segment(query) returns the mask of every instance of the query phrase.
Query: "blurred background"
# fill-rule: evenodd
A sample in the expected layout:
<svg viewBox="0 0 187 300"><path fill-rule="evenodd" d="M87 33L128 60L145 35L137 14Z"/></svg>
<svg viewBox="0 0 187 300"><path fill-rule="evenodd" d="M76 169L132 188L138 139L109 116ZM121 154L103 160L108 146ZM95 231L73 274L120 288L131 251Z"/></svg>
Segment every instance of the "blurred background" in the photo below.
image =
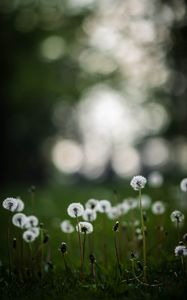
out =
<svg viewBox="0 0 187 300"><path fill-rule="evenodd" d="M154 170L159 170L168 178L186 176L187 168L187 2L183 0L140 0L0 0L1 82L0 96L1 112L1 185L5 186L13 184L34 184L43 185L53 182L68 184L79 182L101 182L115 180L124 180L139 173L147 174Z"/></svg>

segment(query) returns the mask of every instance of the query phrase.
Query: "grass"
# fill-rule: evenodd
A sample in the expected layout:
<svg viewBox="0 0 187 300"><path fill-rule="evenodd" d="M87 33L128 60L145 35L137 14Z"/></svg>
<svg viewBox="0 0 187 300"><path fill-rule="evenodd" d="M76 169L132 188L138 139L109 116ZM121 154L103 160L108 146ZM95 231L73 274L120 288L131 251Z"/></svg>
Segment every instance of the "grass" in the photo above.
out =
<svg viewBox="0 0 187 300"><path fill-rule="evenodd" d="M119 299L184 299L187 291L187 276L181 268L180 257L174 257L174 249L177 244L177 231L170 219L170 213L177 208L185 214L185 200L178 187L172 184L166 184L160 189L145 188L142 192L151 196L153 201L160 200L165 201L167 209L164 216L156 216L149 210L146 217L147 235L146 233L148 266L147 273L148 283L159 285L155 287L143 285L138 279L142 271L143 260L142 241L138 241L134 235L132 226L122 226L124 222L128 223L135 219L140 220L140 214L138 210L129 213L118 219L120 230L117 234L122 243L118 245L121 268L121 275L119 271L119 262L116 258L116 248L113 229L115 222L100 214L94 224L94 255L96 260L94 264L95 278L91 270L91 263L89 257L88 242L86 246L83 281L79 279L80 257L77 232L67 235L60 231L59 223L64 219L70 219L67 214L67 206L72 202L80 202L84 204L89 198L108 199L114 204L118 201L130 196L135 197L139 196L127 184L115 183L104 184L65 186L51 186L47 188L36 189L34 200L34 210L39 219L43 223L44 233L49 234L49 241L40 248L40 238L32 246L32 254L35 259L35 265L31 259L28 244L24 243L24 279L17 276L16 271L16 255L14 249L10 249L14 258L14 270L10 279L7 272L7 257L6 236L7 212L1 208L1 241L0 248L2 265L0 271L0 290L2 299L58 299L62 298L69 299ZM26 206L24 212L29 215L32 211L32 201L27 188L10 187L2 192L2 200L8 196L21 196ZM65 257L68 268L65 267L62 255L58 249L62 241L67 243L67 253ZM12 225L10 232L11 240L15 237L19 240L22 231ZM43 275L41 280L40 261L41 249L45 260L43 267ZM186 220L180 231L180 238L187 232ZM107 245L107 256L103 252L103 239ZM135 263L136 279L133 273L132 264ZM118 190L118 198L114 192L114 190ZM135 256L135 261L131 253L133 252ZM71 222L75 225L76 219ZM20 248L16 251L20 254ZM162 226L162 231L158 230Z"/></svg>

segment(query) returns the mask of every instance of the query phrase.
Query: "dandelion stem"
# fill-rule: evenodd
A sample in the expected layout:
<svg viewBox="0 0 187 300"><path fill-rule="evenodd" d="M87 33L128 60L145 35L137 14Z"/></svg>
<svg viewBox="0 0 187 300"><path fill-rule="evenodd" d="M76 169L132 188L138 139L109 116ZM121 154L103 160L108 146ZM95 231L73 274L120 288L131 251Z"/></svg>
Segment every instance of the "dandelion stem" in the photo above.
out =
<svg viewBox="0 0 187 300"><path fill-rule="evenodd" d="M77 227L78 239L79 243L80 255L80 279L82 279L83 275L83 257L82 246L80 232L78 217L76 215Z"/></svg>
<svg viewBox="0 0 187 300"><path fill-rule="evenodd" d="M9 243L10 239L10 223L11 215L9 211L8 214L8 219L7 234L7 251L8 257L9 273L10 278L11 276L11 260L10 245Z"/></svg>
<svg viewBox="0 0 187 300"><path fill-rule="evenodd" d="M62 254L65 268L66 271L68 271L67 263L65 258L65 254L63 252Z"/></svg>
<svg viewBox="0 0 187 300"><path fill-rule="evenodd" d="M122 271L120 261L118 250L118 241L117 236L117 232L118 231L114 232L114 239L115 251L116 255L117 263L119 269L120 277L122 275Z"/></svg>
<svg viewBox="0 0 187 300"><path fill-rule="evenodd" d="M41 244L41 266L40 264L41 270L41 280L43 276L43 240L44 238L43 229L41 226L40 230L40 234Z"/></svg>
<svg viewBox="0 0 187 300"><path fill-rule="evenodd" d="M139 191L139 203L140 207L141 223L141 228L143 239L143 258L144 266L143 271L144 277L144 281L147 282L147 274L146 270L147 268L146 253L146 245L145 230L144 222L143 213L142 207L141 194L141 188Z"/></svg>
<svg viewBox="0 0 187 300"><path fill-rule="evenodd" d="M29 247L30 257L30 264L31 274L33 274L33 270L32 261L33 260L32 257L32 248L31 243L29 243Z"/></svg>
<svg viewBox="0 0 187 300"><path fill-rule="evenodd" d="M177 226L177 232L178 244L180 242L180 238L179 227L179 220L177 218L177 224L176 222Z"/></svg>
<svg viewBox="0 0 187 300"><path fill-rule="evenodd" d="M83 267L84 265L85 251L86 235L86 232L84 233L83 244Z"/></svg>

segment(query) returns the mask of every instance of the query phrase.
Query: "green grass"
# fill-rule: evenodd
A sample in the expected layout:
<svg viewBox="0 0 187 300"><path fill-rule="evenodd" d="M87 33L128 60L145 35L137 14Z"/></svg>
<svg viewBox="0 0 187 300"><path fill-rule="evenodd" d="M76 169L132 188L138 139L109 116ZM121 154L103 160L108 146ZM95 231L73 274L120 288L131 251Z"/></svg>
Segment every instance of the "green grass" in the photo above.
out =
<svg viewBox="0 0 187 300"><path fill-rule="evenodd" d="M88 243L86 246L86 250L83 280L79 280L79 249L76 231L68 236L60 231L59 223L64 219L70 219L67 214L67 206L72 202L79 202L83 204L90 198L107 199L116 204L113 190L117 190L119 201L127 197L138 195L131 189L128 184L114 183L105 184L64 186L52 186L36 190L34 211L44 225L44 229L50 236L48 243L44 245L44 255L45 259L44 274L41 281L40 276L40 239L33 243L33 254L35 261L29 271L29 253L28 244L24 245L25 260L24 265L24 280L19 278L14 271L11 280L7 272L7 251L6 242L7 212L0 208L1 220L1 239L0 249L1 257L0 288L2 299L58 299L62 298L69 299L155 299L185 299L187 278L182 271L180 258L174 256L174 248L177 244L177 234L176 229L171 222L169 216L174 209L178 209L186 214L184 197L180 192L178 186L167 184L161 189L156 189L145 188L144 192L154 200L161 200L166 203L167 211L161 218L152 214L150 209L147 213L146 225L147 229L148 279L149 283L161 284L156 287L142 285L133 276L131 262L131 253L134 253L138 261L142 262L142 242L137 240L134 234L132 240L133 226L122 227L118 235L121 241L120 248L120 257L122 268L122 276L120 276L115 254L113 226L115 222L100 214L94 224L94 253L96 260L95 269L96 275L94 280L90 273L90 265ZM2 200L8 196L20 196L24 201L26 206L24 211L27 215L32 213L30 196L26 188L10 187L2 192ZM119 219L120 225L124 222L128 223L134 219L140 219L140 212L136 210L125 215ZM68 272L64 266L62 255L58 249L62 241L66 242L68 251L66 257L68 264ZM11 225L11 238L21 236L22 231ZM180 236L187 232L186 220L180 231ZM107 244L107 256L103 252L103 243L105 239ZM16 254L12 250L14 257L14 269L16 269ZM137 275L141 273L141 269L137 264L136 271ZM160 234L158 228L161 224L164 228ZM46 262L52 261L52 269ZM71 223L75 224L73 218ZM104 221L106 227L104 231ZM163 241L159 244L159 239Z"/></svg>

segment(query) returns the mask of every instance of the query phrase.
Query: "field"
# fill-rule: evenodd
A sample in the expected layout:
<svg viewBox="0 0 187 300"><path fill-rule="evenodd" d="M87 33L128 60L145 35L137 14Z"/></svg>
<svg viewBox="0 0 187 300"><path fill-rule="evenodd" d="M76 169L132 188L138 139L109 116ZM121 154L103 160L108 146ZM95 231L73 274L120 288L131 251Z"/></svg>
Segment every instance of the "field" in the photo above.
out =
<svg viewBox="0 0 187 300"><path fill-rule="evenodd" d="M151 188L146 186L142 193L151 196L151 204L161 199L165 207L165 212L159 216L153 213L151 207L144 209L145 235L146 241L147 269L146 280L144 280L143 247L140 212L139 206L133 209L113 220L108 218L106 214L97 212L97 218L93 223L93 233L81 235L82 245L84 252L84 261L82 271L80 267L81 263L78 236L76 231L70 234L61 231L60 222L68 218L74 226L77 220L67 215L67 208L70 203L79 202L84 205L89 198L100 199L108 199L114 206L131 197L135 198L138 204L138 193L131 188L128 182L101 184L79 184L71 186L61 186L37 187L35 192L29 193L27 187L10 187L1 193L2 202L6 197L21 197L25 204L25 208L23 212L27 215L35 215L39 218L40 226L40 236L32 243L27 243L22 241L23 230L8 223L9 216L13 214L1 207L1 242L0 247L1 255L0 290L2 299L78 299L137 299L184 299L187 291L186 257L175 255L174 251L180 240L184 242L183 237L187 230L186 218L178 229L171 221L170 214L175 210L179 210L186 216L187 203L186 194L180 191L179 182L173 183L165 183L161 188ZM62 242L66 242L67 251L59 248ZM9 228L9 242L7 245L7 228ZM8 252L10 252L11 262L9 269Z"/></svg>

